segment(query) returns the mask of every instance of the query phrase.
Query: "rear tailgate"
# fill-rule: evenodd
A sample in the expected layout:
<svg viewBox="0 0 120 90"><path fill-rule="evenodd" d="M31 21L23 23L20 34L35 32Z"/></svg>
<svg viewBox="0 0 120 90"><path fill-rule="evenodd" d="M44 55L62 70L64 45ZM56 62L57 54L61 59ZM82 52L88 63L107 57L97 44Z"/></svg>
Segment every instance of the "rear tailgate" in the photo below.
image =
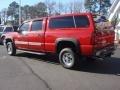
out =
<svg viewBox="0 0 120 90"><path fill-rule="evenodd" d="M108 21L105 16L93 15L93 19L95 24L95 32L94 37L95 35L94 39L95 37L94 41L95 39L94 43L95 47L99 49L102 48L103 48L110 45L114 43L115 31L114 33L113 24L112 26L111 22Z"/></svg>
<svg viewBox="0 0 120 90"><path fill-rule="evenodd" d="M100 48L98 49L103 48L110 45L114 43L114 40L115 34L113 30L97 30L95 34L95 48Z"/></svg>

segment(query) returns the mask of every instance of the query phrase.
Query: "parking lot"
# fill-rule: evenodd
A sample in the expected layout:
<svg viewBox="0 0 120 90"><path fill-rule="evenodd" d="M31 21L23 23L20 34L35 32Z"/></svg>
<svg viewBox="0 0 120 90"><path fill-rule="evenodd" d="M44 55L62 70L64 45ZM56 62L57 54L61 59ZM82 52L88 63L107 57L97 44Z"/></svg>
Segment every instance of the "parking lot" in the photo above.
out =
<svg viewBox="0 0 120 90"><path fill-rule="evenodd" d="M62 67L59 63L57 58L53 55L40 55L30 54L19 52L18 52L16 56L9 56L7 55L5 47L1 46L0 47L0 90L120 90L120 49L117 49L115 53L112 57L105 60L97 60L94 62L89 63L84 60L82 62L77 68L73 70L69 70Z"/></svg>

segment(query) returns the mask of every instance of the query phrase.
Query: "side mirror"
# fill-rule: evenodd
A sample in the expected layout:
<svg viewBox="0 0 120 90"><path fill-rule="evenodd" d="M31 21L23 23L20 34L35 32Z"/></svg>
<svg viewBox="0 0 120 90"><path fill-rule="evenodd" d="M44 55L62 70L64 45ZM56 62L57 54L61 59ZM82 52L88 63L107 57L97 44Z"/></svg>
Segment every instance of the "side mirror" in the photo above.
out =
<svg viewBox="0 0 120 90"><path fill-rule="evenodd" d="M23 31L18 28L17 31L19 33L21 33Z"/></svg>

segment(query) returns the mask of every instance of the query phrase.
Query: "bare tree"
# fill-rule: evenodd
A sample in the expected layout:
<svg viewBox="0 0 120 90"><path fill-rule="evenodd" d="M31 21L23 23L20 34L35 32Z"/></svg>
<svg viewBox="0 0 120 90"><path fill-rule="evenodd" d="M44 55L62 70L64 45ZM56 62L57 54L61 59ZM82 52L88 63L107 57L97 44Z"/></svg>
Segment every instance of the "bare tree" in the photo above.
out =
<svg viewBox="0 0 120 90"><path fill-rule="evenodd" d="M60 14L64 12L64 7L63 3L59 1L56 5L57 8L56 12Z"/></svg>
<svg viewBox="0 0 120 90"><path fill-rule="evenodd" d="M74 13L79 13L83 11L83 4L84 6L83 2L79 1L74 1Z"/></svg>
<svg viewBox="0 0 120 90"><path fill-rule="evenodd" d="M8 16L7 15L7 9L5 7L3 10L2 8L0 15L1 13L1 20L3 24L7 21Z"/></svg>
<svg viewBox="0 0 120 90"><path fill-rule="evenodd" d="M74 3L73 2L69 2L68 5L68 11L69 9L68 13L74 13L74 9L73 11L74 7Z"/></svg>
<svg viewBox="0 0 120 90"><path fill-rule="evenodd" d="M72 13L79 13L83 11L84 6L82 5L84 5L82 1L75 0L73 1L68 3L69 7L68 5L68 9L69 11L67 12Z"/></svg>
<svg viewBox="0 0 120 90"><path fill-rule="evenodd" d="M47 6L44 4L46 3L40 2L34 6L37 11L36 14L37 17L42 17L47 16Z"/></svg>
<svg viewBox="0 0 120 90"><path fill-rule="evenodd" d="M55 9L56 13L60 15L60 14L64 14L68 13L68 5L67 4L62 2L59 0L59 2L56 2L56 4Z"/></svg>
<svg viewBox="0 0 120 90"><path fill-rule="evenodd" d="M45 0L45 3L47 7L48 16L50 16L55 14L55 8L56 2L55 2L51 0Z"/></svg>

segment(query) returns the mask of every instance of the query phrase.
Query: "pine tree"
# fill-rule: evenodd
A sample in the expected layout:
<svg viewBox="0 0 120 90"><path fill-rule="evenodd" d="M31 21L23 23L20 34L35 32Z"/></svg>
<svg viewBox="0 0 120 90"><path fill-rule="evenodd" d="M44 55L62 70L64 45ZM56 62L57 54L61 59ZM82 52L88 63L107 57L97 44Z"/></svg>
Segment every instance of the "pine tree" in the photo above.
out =
<svg viewBox="0 0 120 90"><path fill-rule="evenodd" d="M99 13L104 14L106 15L108 11L108 9L109 9L111 5L110 0L97 0L100 1L100 6Z"/></svg>
<svg viewBox="0 0 120 90"><path fill-rule="evenodd" d="M88 12L92 12L92 8L93 2L92 1L94 0L85 0L85 3L84 3L86 11Z"/></svg>
<svg viewBox="0 0 120 90"><path fill-rule="evenodd" d="M111 5L110 0L85 0L85 3L84 3L86 11L89 12L97 13L105 15L107 15L107 12L109 8Z"/></svg>

